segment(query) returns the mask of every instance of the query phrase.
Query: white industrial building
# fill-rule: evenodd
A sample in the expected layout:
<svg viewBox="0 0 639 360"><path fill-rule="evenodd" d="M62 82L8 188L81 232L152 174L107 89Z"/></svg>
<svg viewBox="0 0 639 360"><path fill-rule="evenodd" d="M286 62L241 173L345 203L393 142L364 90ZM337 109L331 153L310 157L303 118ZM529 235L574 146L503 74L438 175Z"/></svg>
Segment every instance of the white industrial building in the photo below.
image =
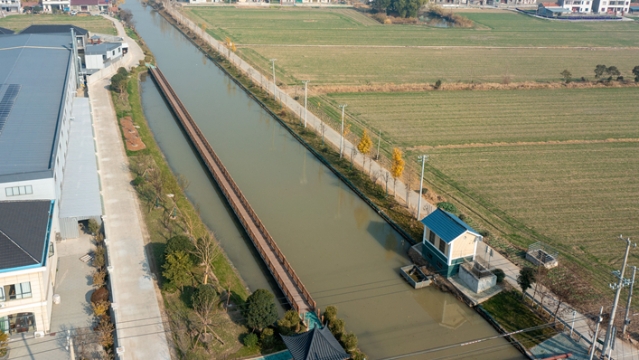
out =
<svg viewBox="0 0 639 360"><path fill-rule="evenodd" d="M78 221L94 218L98 220L103 215L91 118L88 98L77 96L79 58L69 29L67 33L0 35L0 115L0 290L0 329L13 333L35 332L40 333L49 331L56 262L55 253L55 240L78 237Z"/></svg>

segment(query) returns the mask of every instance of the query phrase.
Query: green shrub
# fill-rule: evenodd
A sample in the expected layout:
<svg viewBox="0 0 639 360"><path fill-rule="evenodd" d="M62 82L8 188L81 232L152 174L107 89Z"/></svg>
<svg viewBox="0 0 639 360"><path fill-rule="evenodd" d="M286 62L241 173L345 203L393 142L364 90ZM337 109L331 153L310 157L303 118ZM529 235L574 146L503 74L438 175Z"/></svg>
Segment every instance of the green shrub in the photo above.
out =
<svg viewBox="0 0 639 360"><path fill-rule="evenodd" d="M262 332L260 336L260 340L263 348L269 349L273 347L275 343L274 330L271 328L265 328Z"/></svg>
<svg viewBox="0 0 639 360"><path fill-rule="evenodd" d="M92 218L88 220L87 225L87 229L90 234L95 236L95 235L99 233L100 229L100 224L94 219Z"/></svg>
<svg viewBox="0 0 639 360"><path fill-rule="evenodd" d="M144 182L144 178L140 176L136 176L134 180L132 181L132 185L137 186L138 186Z"/></svg>
<svg viewBox="0 0 639 360"><path fill-rule="evenodd" d="M293 334L299 331L300 324L301 320L298 312L294 310L290 310L285 313L284 317L277 322L279 333L286 336Z"/></svg>
<svg viewBox="0 0 639 360"><path fill-rule="evenodd" d="M495 268L497 269L492 270L492 272L497 278L497 280L496 280L498 284L502 283L506 275L505 274L503 270L499 268Z"/></svg>
<svg viewBox="0 0 639 360"><path fill-rule="evenodd" d="M275 296L267 290L263 289L258 289L248 297L246 301L246 305L244 313L244 317L248 326L253 329L261 330L273 324L277 320L278 315L275 303Z"/></svg>
<svg viewBox="0 0 639 360"><path fill-rule="evenodd" d="M351 351L356 349L358 343L358 339L354 333L344 333L341 338L341 342L344 347L347 351Z"/></svg>
<svg viewBox="0 0 639 360"><path fill-rule="evenodd" d="M178 290L177 286L172 283L168 281L166 282L164 282L162 286L162 290L168 293L174 293Z"/></svg>
<svg viewBox="0 0 639 360"><path fill-rule="evenodd" d="M332 321L337 319L337 307L330 305L331 306L327 306L324 312L324 320L327 321L332 322Z"/></svg>
<svg viewBox="0 0 639 360"><path fill-rule="evenodd" d="M248 333L250 334L245 335L243 339L243 342L246 347L252 348L257 347L258 343L258 337L257 335L253 333Z"/></svg>
<svg viewBox="0 0 639 360"><path fill-rule="evenodd" d="M189 237L182 235L178 235L173 237L168 240L165 249L165 258L169 255L179 251L181 251L189 255L189 257L193 263L199 263L197 255L195 254L196 250L195 246Z"/></svg>
<svg viewBox="0 0 639 360"><path fill-rule="evenodd" d="M105 254L105 248L102 246L97 246L94 254L94 258L92 262L93 266L99 269L104 267L106 263Z"/></svg>
<svg viewBox="0 0 639 360"><path fill-rule="evenodd" d="M438 208L442 210L446 211L453 214L458 214L459 212L455 205L449 202L439 202L437 205Z"/></svg>
<svg viewBox="0 0 639 360"><path fill-rule="evenodd" d="M341 334L343 334L344 333L345 325L344 321L340 319L335 319L332 321L330 321L328 326L333 335L337 338L340 338Z"/></svg>

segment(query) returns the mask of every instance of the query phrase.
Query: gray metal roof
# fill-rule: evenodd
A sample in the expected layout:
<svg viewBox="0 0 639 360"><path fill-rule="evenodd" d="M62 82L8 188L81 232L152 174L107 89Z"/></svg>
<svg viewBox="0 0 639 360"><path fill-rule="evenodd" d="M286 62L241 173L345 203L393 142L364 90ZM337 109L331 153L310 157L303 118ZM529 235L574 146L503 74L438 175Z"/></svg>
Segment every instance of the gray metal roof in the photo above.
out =
<svg viewBox="0 0 639 360"><path fill-rule="evenodd" d="M69 141L66 167L64 171L64 179L60 204L59 218L75 217L81 220L102 215L102 211L96 158L89 102L89 98L75 98L73 105L73 119L70 125Z"/></svg>
<svg viewBox="0 0 639 360"><path fill-rule="evenodd" d="M53 162L56 154L64 92L68 69L72 58L71 38L70 34L32 34L0 35L0 102L9 85L19 85L19 91L13 102L5 123L0 132L0 182L16 181L52 177Z"/></svg>
<svg viewBox="0 0 639 360"><path fill-rule="evenodd" d="M295 360L342 360L350 358L350 355L346 353L327 327L319 328L317 327L307 332L292 336L281 336L289 351Z"/></svg>
<svg viewBox="0 0 639 360"><path fill-rule="evenodd" d="M122 45L121 43L100 43L102 44L92 45L87 45L85 48L85 54L88 55L100 55L104 54L108 51L114 50Z"/></svg>
<svg viewBox="0 0 639 360"><path fill-rule="evenodd" d="M0 202L0 272L7 271L11 269L44 264L46 259L48 235L50 230L50 219L52 215L53 201L47 200L39 200L35 201L6 201Z"/></svg>

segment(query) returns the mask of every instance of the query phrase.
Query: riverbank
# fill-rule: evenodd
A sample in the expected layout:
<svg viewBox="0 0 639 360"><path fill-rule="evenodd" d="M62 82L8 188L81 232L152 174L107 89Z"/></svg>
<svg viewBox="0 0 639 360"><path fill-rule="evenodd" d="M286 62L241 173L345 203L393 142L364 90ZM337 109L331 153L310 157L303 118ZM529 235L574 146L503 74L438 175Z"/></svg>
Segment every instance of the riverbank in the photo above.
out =
<svg viewBox="0 0 639 360"><path fill-rule="evenodd" d="M187 235L196 240L204 236L212 236L200 217L198 211L188 199L183 191L189 186L182 178L173 174L156 141L144 115L141 102L139 81L141 77L147 76L146 66L139 66L132 69L128 77L126 94L121 94L111 91L112 99L118 119L129 116L146 149L138 151L126 150L134 186L140 202L140 209L148 230L146 250L148 255L151 269L163 290L161 291L168 322L171 328L173 345L180 358L192 356L232 356L241 357L255 354L257 350L244 347L239 341L240 335L247 332L238 309L243 305L250 292L242 278L221 248L216 246L217 255L213 263L213 273L217 280L214 285L222 300L226 303L226 311L220 310L213 315L216 324L215 329L221 340L212 340L204 347L193 342L195 327L194 321L197 317L190 305L190 296L197 283L202 283L204 275L203 269L199 265L192 269L192 280L194 285L181 292L173 291L162 275L166 244L168 240L176 236ZM153 55L142 39L133 29L127 28L127 32L136 35L135 39L143 49L146 63L154 63Z"/></svg>

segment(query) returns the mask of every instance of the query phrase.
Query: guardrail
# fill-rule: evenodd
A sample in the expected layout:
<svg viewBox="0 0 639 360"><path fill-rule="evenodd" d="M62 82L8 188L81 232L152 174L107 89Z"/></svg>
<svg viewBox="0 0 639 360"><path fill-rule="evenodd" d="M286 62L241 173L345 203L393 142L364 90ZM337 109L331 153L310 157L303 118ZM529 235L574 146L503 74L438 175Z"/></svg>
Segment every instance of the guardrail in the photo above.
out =
<svg viewBox="0 0 639 360"><path fill-rule="evenodd" d="M278 271L274 267L271 261L254 233L252 227L256 228L288 275L299 292L302 298L313 311L316 307L316 303L267 230L239 188L190 115L160 70L155 68L149 70L165 95L202 158L204 162L218 184L225 197L256 248L280 287L295 310L300 312L300 308ZM252 224L248 223L244 213L250 218ZM237 205L234 198L238 200L242 208ZM232 191L232 195L227 187Z"/></svg>

